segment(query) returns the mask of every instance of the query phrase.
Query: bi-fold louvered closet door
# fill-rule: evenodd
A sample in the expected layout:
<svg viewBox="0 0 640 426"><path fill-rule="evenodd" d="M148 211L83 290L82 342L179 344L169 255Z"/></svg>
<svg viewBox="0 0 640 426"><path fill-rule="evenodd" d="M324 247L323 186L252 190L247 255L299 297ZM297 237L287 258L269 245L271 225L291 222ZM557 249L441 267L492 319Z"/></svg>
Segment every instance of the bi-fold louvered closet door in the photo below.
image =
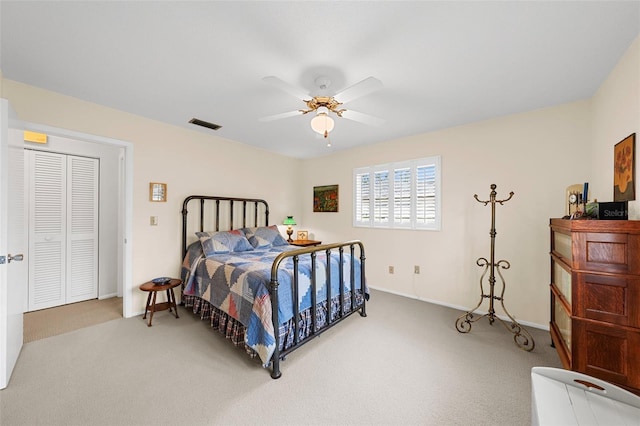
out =
<svg viewBox="0 0 640 426"><path fill-rule="evenodd" d="M99 163L98 159L38 151L25 150L26 185L28 189L29 233L29 311L97 298L98 292L98 197Z"/></svg>

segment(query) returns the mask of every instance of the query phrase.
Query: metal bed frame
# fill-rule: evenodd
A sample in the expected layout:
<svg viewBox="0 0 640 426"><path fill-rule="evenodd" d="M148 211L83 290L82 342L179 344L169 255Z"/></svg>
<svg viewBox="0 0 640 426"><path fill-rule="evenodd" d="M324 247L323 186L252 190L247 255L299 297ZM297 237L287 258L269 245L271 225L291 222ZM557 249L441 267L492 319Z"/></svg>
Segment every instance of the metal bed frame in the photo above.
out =
<svg viewBox="0 0 640 426"><path fill-rule="evenodd" d="M355 283L355 262L350 262L350 294L351 307L349 311L345 310L344 277L344 268L340 267L338 277L332 277L331 269L328 264L326 270L327 281L326 290L327 307L329 311L326 325L319 328L317 322L316 261L317 252L325 252L328 259L334 249L338 251L340 265L344 263L344 251L349 250L351 259L355 259L357 246L360 263L360 289L365 289L365 253L363 244L358 240L349 241L302 248L284 252L277 256L272 264L270 286L269 290L272 308L272 317L275 335L275 351L271 360L272 371L270 376L274 379L281 377L280 363L288 354L334 326L354 313L359 312L361 317L366 317L366 296L363 291L362 298L356 298ZM196 231L216 231L237 229L246 227L269 226L269 206L265 200L233 197L192 195L184 199L182 211L183 220L182 233L182 253L183 259L187 252L189 228L188 224L188 204L194 200L199 202L199 219ZM294 320L294 341L292 346L280 349L280 343L278 309L278 271L287 259L292 258L293 266L292 294L294 300L298 300L298 264L300 256L311 255L311 285L312 289L311 306L316 308L311 310L311 330L309 336L299 339L299 320ZM339 296L339 312L336 319L332 320L331 301L333 296ZM334 278L339 280L339 295L331 295L331 282ZM294 319L298 319L300 313L298 303L294 303Z"/></svg>

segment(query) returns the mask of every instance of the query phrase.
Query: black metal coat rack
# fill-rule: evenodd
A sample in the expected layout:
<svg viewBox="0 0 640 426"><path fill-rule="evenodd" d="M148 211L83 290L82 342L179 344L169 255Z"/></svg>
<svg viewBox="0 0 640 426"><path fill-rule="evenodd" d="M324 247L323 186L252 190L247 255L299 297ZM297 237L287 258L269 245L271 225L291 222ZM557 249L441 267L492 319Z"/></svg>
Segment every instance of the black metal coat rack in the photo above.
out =
<svg viewBox="0 0 640 426"><path fill-rule="evenodd" d="M496 235L495 222L495 210L496 204L503 205L513 197L514 193L510 192L509 197L503 200L496 200L496 184L491 184L490 200L486 201L481 201L475 193L474 198L479 202L485 205L491 204L491 228L490 232L491 242L491 246L490 261L483 257L477 258L476 265L485 268L480 278L480 287L481 295L479 303L476 307L457 318L456 323L456 329L462 333L467 333L471 331L472 323L484 317L488 318L491 325L497 319L504 325L507 330L514 334L514 341L521 348L527 351L533 350L535 346L534 340L528 331L516 321L512 315L508 312L504 304L504 296L506 283L501 273L500 269L509 269L510 265L508 261L504 260L495 261L495 239ZM512 322L508 324L495 314L494 301L499 301L505 313ZM480 316L474 316L474 312L481 306L484 299L489 299L489 309L487 313ZM496 270L502 283L502 289L499 296L496 296L494 290L496 279L495 274ZM489 294L485 293L485 287L483 281L488 271L489 273Z"/></svg>

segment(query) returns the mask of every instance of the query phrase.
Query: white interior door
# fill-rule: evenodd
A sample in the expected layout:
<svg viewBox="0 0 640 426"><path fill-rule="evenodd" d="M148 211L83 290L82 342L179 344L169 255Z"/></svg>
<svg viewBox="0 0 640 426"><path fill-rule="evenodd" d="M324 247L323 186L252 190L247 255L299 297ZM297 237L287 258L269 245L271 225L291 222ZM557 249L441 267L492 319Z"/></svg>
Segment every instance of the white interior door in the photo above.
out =
<svg viewBox="0 0 640 426"><path fill-rule="evenodd" d="M27 167L26 175L29 191L29 311L36 310L98 298L98 199L99 160L92 158L31 150L24 150Z"/></svg>
<svg viewBox="0 0 640 426"><path fill-rule="evenodd" d="M98 294L98 178L99 164L98 159L73 156L67 156L67 163L68 176L67 193L67 272L66 303L72 303L97 298Z"/></svg>
<svg viewBox="0 0 640 426"><path fill-rule="evenodd" d="M0 99L0 235L4 236L0 240L0 389L7 387L23 344L23 316L26 306L26 291L27 287L26 262L22 261L27 246L24 207L24 167L23 140L21 132L9 129L10 108L7 99Z"/></svg>
<svg viewBox="0 0 640 426"><path fill-rule="evenodd" d="M24 155L26 159L26 174L29 180L29 265L29 311L37 310L65 304L66 296L66 209L67 205L66 194L66 175L66 156L61 154L36 151L25 150Z"/></svg>

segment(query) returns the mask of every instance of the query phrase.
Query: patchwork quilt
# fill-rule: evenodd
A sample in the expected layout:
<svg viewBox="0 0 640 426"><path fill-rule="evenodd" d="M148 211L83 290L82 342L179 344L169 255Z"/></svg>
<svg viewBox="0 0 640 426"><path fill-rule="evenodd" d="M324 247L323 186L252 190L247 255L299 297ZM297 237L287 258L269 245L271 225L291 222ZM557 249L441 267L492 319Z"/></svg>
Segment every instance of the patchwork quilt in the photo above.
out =
<svg viewBox="0 0 640 426"><path fill-rule="evenodd" d="M245 337L247 345L257 352L264 366L268 366L275 347L275 333L272 320L272 308L270 294L271 267L275 258L284 251L299 248L287 245L255 250L212 255L207 258L203 253L201 244L197 242L189 247L182 266L181 278L185 284L184 294L197 296L207 301L244 325L247 330ZM278 316L281 324L293 318L294 307L293 294L293 258L288 258L282 262L278 271ZM298 271L298 310L302 311L311 307L311 256L307 254L299 256ZM346 249L343 255L344 262L341 267L338 249L331 251L330 266L331 298L339 295L339 267L343 268L345 294L351 290L350 274L351 256ZM316 252L316 304L325 301L327 297L327 257L325 251ZM355 289L360 289L360 262L356 257L355 262Z"/></svg>

